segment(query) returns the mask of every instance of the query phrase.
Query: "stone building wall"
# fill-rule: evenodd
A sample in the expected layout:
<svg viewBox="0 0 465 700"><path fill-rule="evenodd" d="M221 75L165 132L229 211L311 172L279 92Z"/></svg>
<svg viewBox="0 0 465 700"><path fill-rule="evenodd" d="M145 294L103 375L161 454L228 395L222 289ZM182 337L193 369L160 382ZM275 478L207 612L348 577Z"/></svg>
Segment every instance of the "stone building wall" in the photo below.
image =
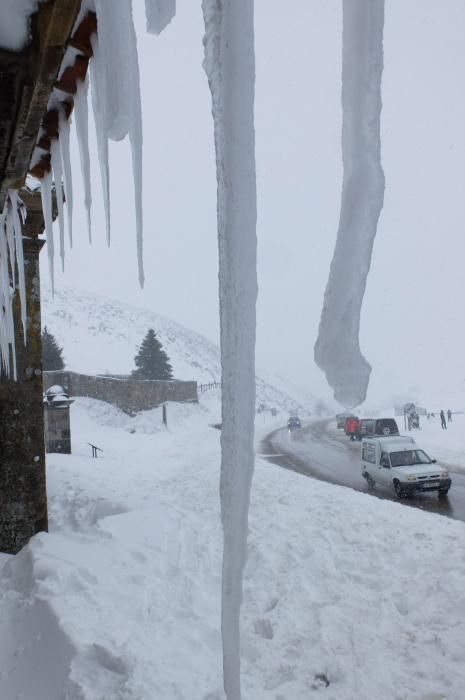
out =
<svg viewBox="0 0 465 700"><path fill-rule="evenodd" d="M197 381L170 381L136 380L129 378L118 378L99 376L91 376L63 370L64 371L50 371L44 372L44 391L55 385L59 385L63 387L68 395L76 397L82 396L105 401L114 405L129 414L154 408L168 401L177 402L198 402Z"/></svg>
<svg viewBox="0 0 465 700"><path fill-rule="evenodd" d="M19 294L15 294L14 303L16 358L17 366L17 382L6 376L0 377L0 552L15 554L25 545L34 534L47 529L47 509L44 436L40 302L39 252L44 242L31 238L23 238L27 303L27 343L24 342L19 300Z"/></svg>

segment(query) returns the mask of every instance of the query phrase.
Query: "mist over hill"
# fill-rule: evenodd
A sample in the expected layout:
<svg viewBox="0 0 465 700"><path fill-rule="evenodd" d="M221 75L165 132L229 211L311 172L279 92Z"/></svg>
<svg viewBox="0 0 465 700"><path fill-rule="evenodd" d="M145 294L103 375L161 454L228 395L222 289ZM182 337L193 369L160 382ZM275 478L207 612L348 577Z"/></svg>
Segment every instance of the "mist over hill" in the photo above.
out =
<svg viewBox="0 0 465 700"><path fill-rule="evenodd" d="M90 293L63 287L57 288L53 298L48 286L42 288L42 327L46 326L63 348L66 369L87 374L129 374L134 368L134 358L141 342L149 328L153 328L169 357L172 365L175 378L181 380L194 380L199 383L209 383L221 380L220 350L217 345L203 336L153 311L132 306ZM284 378L267 374L265 379L257 375L257 403L287 411L313 412L315 399L312 395L290 384Z"/></svg>

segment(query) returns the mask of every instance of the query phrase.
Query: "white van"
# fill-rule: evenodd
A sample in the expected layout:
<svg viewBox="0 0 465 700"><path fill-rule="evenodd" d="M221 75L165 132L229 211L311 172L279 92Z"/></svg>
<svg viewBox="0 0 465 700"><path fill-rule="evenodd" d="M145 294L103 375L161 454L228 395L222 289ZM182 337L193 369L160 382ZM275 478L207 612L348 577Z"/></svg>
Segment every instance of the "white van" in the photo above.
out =
<svg viewBox="0 0 465 700"><path fill-rule="evenodd" d="M368 485L373 488L376 484L392 486L399 497L410 496L419 491L438 491L438 496L446 496L451 485L451 480L447 471L438 465L423 450L418 448L413 438L405 436L363 438L361 447L362 475L367 481Z"/></svg>

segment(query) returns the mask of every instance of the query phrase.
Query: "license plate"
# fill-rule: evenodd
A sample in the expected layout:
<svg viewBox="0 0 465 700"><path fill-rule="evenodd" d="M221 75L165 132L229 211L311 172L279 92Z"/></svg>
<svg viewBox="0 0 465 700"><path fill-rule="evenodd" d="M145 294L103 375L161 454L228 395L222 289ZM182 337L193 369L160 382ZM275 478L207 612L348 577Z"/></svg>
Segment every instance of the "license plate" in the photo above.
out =
<svg viewBox="0 0 465 700"><path fill-rule="evenodd" d="M435 488L439 487L440 483L439 481L432 481L428 482L424 482L423 484L423 488Z"/></svg>

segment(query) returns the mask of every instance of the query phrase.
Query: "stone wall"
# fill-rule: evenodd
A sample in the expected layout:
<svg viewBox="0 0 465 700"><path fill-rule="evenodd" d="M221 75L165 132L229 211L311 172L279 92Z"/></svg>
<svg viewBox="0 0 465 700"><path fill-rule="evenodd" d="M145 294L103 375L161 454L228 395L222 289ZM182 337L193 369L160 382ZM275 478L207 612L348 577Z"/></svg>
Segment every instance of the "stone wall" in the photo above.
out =
<svg viewBox="0 0 465 700"><path fill-rule="evenodd" d="M179 402L198 402L197 381L170 381L136 380L129 378L120 378L84 375L64 370L65 371L50 371L44 372L44 391L55 385L61 385L69 396L77 397L82 396L105 401L114 405L129 414L154 408L168 401Z"/></svg>
<svg viewBox="0 0 465 700"><path fill-rule="evenodd" d="M18 292L14 297L15 339L18 382L4 376L0 377L0 551L15 554L25 545L34 534L47 529L47 509L45 464L42 371L42 358L40 302L39 255L43 242L32 238L23 238L27 304L27 344L24 341Z"/></svg>

